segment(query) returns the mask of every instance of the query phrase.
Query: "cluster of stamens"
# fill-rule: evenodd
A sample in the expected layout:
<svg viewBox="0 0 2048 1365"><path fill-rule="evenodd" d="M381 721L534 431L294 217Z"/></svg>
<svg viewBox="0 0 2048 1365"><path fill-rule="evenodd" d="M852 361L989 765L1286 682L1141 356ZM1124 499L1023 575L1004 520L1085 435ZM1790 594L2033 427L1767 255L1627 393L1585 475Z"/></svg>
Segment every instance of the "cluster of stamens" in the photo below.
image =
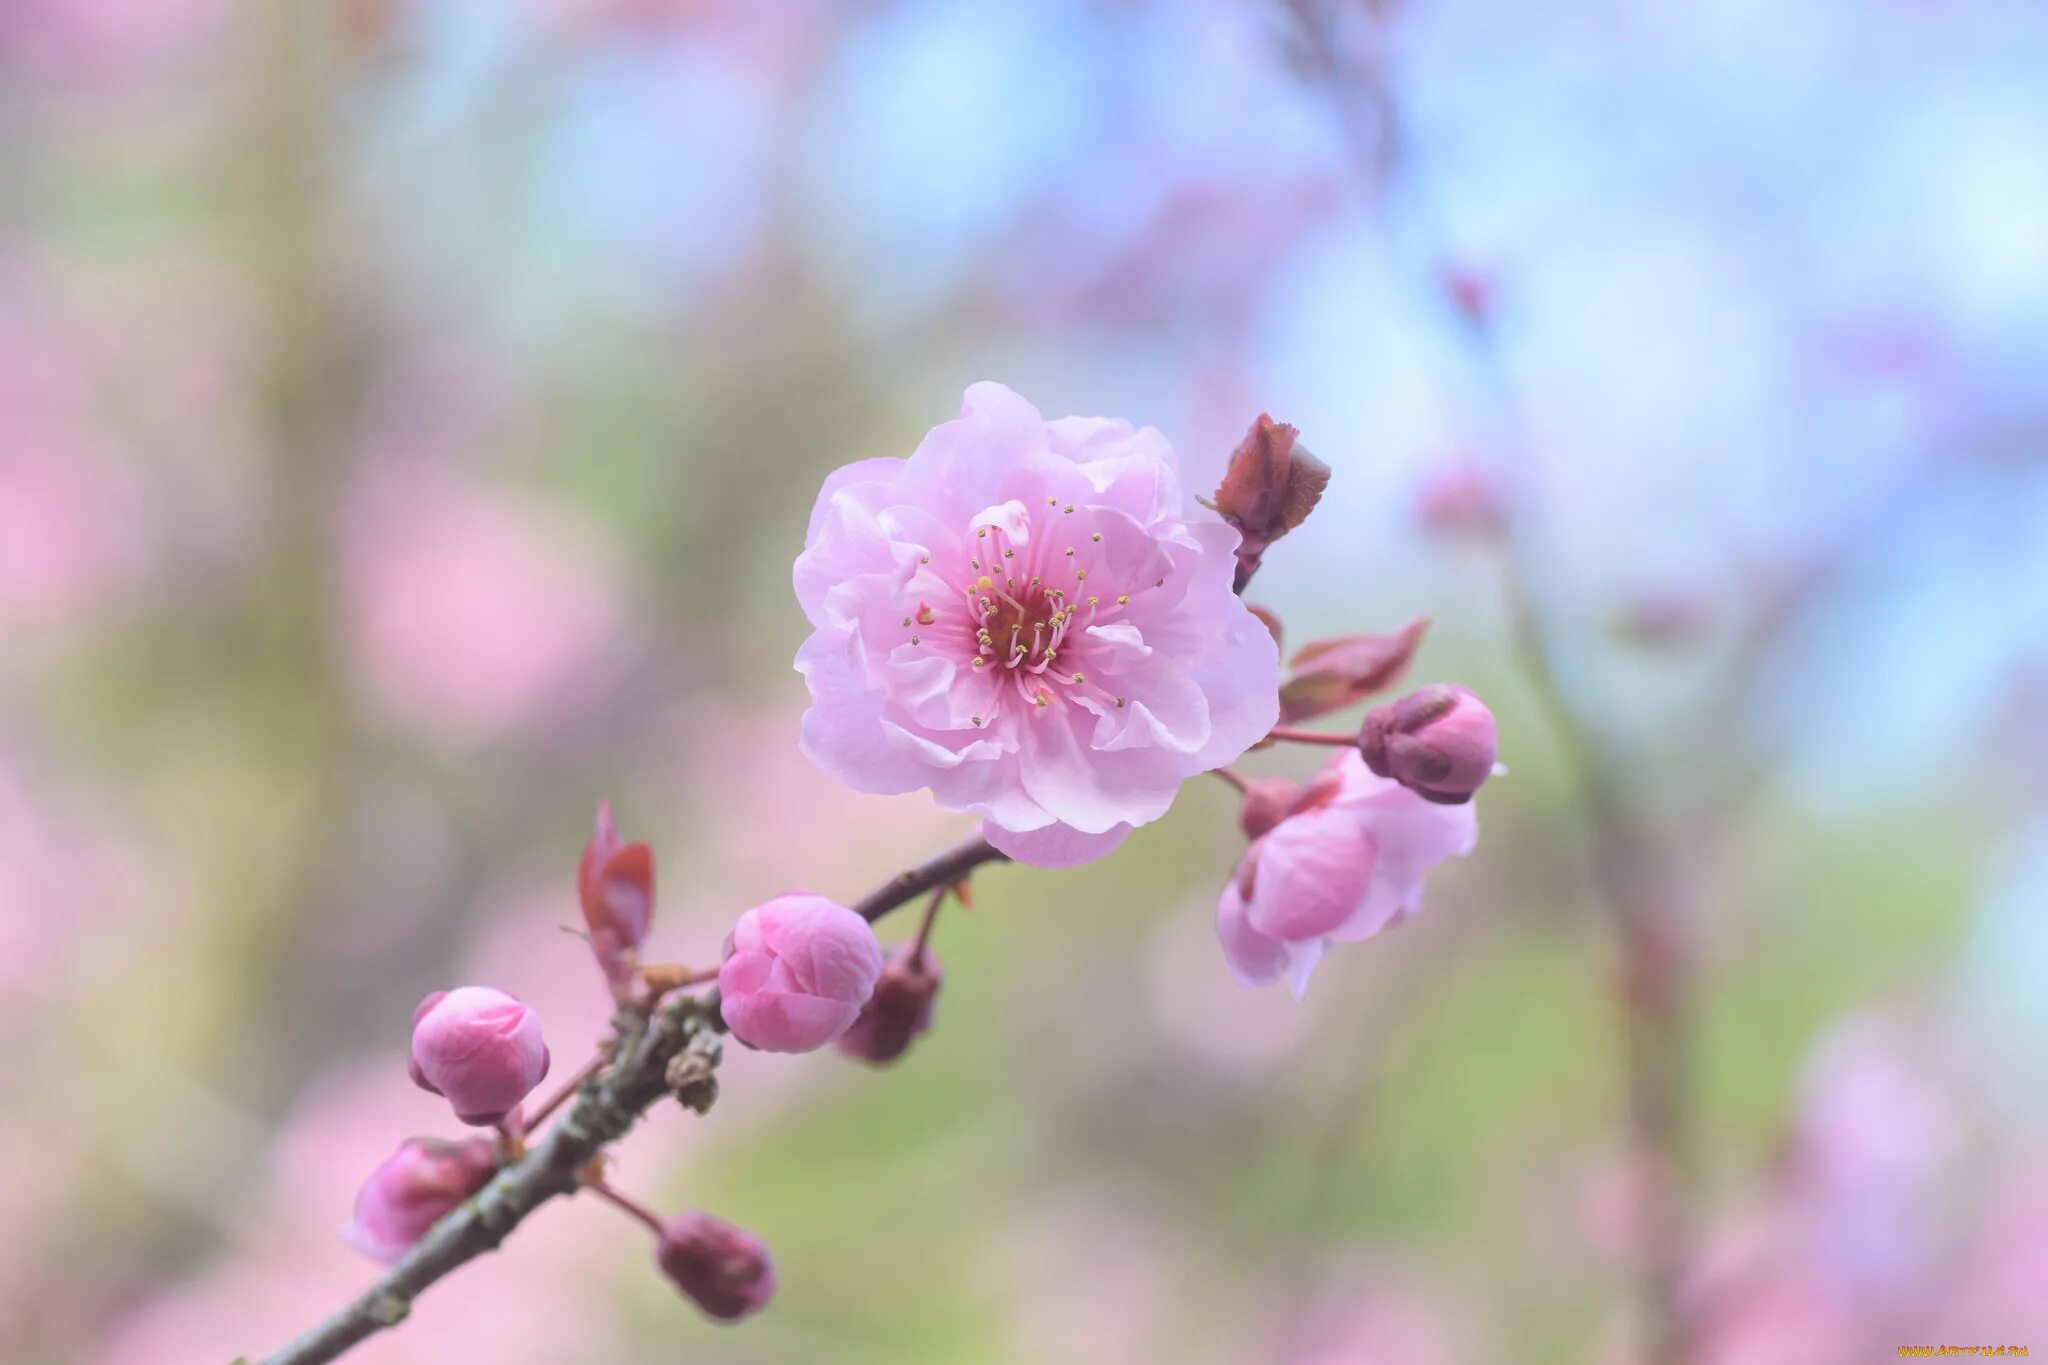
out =
<svg viewBox="0 0 2048 1365"><path fill-rule="evenodd" d="M1078 546L1066 545L1050 564L1035 562L1050 555L1049 544L1035 557L1029 544L1012 543L1000 525L976 527L977 552L967 560L971 578L958 589L975 646L969 665L978 672L993 668L1010 670L1023 699L1041 710L1062 699L1060 693L1088 686L1085 671L1060 664L1063 643L1093 624L1113 620L1132 601L1129 593L1107 592L1089 579L1090 571L1076 564ZM923 644L918 628L942 624L939 610L921 600L913 613L902 618L912 646ZM1049 506L1071 515L1076 506L1049 499ZM1093 544L1103 540L1101 531L1090 533ZM1126 697L1113 697L1116 707L1126 706ZM980 727L987 718L975 715L973 723Z"/></svg>

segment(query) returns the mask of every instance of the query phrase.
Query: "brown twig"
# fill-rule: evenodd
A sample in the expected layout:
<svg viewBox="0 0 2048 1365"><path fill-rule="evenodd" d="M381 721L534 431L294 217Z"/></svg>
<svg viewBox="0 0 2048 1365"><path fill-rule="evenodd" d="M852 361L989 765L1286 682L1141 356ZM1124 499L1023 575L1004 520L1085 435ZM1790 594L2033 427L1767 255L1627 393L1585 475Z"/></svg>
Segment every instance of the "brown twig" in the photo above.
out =
<svg viewBox="0 0 2048 1365"><path fill-rule="evenodd" d="M477 1256L492 1250L543 1203L576 1190L589 1161L626 1133L667 1090L667 1064L702 1034L723 1032L717 991L699 995L674 995L649 1014L621 1010L612 1066L577 1091L575 1103L524 1156L501 1169L481 1192L436 1224L421 1241L342 1308L263 1361L263 1365L320 1365L403 1320L415 1299L435 1283ZM935 887L951 886L975 867L1004 857L978 835L891 879L859 902L855 908L871 922Z"/></svg>

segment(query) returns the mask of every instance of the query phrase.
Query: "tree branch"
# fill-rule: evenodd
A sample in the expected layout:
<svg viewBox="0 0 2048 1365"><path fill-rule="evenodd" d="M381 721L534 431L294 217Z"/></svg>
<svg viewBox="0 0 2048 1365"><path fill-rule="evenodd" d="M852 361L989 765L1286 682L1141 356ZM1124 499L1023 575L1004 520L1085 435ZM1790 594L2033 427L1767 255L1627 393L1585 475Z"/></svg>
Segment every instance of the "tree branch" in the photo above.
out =
<svg viewBox="0 0 2048 1365"><path fill-rule="evenodd" d="M263 1365L321 1365L405 1318L418 1295L473 1258L497 1248L507 1235L545 1202L577 1190L580 1173L593 1157L623 1136L667 1090L667 1064L700 1037L724 1032L716 990L704 996L676 995L648 1014L621 1010L613 1065L583 1081L574 1104L522 1158L500 1170L480 1192L434 1226L423 1239L347 1305L263 1361ZM929 890L959 881L979 865L1006 858L977 835L891 879L852 907L871 922Z"/></svg>

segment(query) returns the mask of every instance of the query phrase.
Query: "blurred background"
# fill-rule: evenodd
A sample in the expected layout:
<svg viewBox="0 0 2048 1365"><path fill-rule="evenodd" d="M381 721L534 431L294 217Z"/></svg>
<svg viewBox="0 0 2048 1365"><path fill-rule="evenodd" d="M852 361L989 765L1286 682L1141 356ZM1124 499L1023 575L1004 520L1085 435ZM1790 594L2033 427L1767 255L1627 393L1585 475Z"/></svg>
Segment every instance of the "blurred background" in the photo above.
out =
<svg viewBox="0 0 2048 1365"><path fill-rule="evenodd" d="M787 577L819 479L840 462L908 451L977 378L1002 379L1043 408L1157 424L1202 489L1259 410L1291 422L1337 473L1322 511L1271 555L1252 592L1302 640L1435 618L1415 680L1462 680L1494 704L1509 772L1480 797L1480 851L1436 873L1421 920L1326 961L1304 1003L1231 982L1209 922L1239 838L1224 785L1199 782L1114 859L1067 874L991 868L935 939L950 972L937 1027L896 1070L736 1054L711 1122L662 1111L625 1146L620 1184L667 1210L700 1205L760 1233L780 1258L776 1306L737 1331L707 1326L653 1272L643 1232L587 1199L553 1207L350 1359L387 1362L1164 1362L1395 1365L1634 1360L1642 1172L1628 1136L1622 969L1575 774L1588 754L1626 795L1650 901L1674 949L1691 1245L1681 1291L1702 1362L1868 1362L1912 1343L2048 1343L2048 12L2019 0L1624 3L1044 0L1028 5L747 0L6 0L0 7L0 1236L0 1356L17 1365L213 1362L277 1347L373 1274L336 1236L360 1179L403 1136L451 1127L403 1070L409 1010L426 990L484 980L537 1006L564 1074L604 1026L608 1003L573 925L575 857L601 796L661 860L656 955L707 961L738 911L792 885L850 897L964 830L925 800L842 792L796 754L802 624ZM1536 639L1518 644L1503 585L1530 603ZM1275 753L1247 771L1301 771L1314 755Z"/></svg>

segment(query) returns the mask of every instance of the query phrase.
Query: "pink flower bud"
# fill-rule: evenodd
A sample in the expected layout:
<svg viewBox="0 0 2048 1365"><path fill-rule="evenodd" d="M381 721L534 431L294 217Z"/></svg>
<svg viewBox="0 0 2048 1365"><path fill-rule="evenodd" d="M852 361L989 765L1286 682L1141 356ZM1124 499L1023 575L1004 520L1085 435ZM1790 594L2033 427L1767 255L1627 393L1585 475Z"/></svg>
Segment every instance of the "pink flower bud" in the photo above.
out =
<svg viewBox="0 0 2048 1365"><path fill-rule="evenodd" d="M342 1229L343 1241L364 1255L387 1264L395 1261L422 1238L436 1222L482 1188L495 1168L491 1141L475 1137L460 1143L410 1138L372 1172L358 1192L351 1222Z"/></svg>
<svg viewBox="0 0 2048 1365"><path fill-rule="evenodd" d="M708 1316L723 1321L738 1321L765 1306L777 1286L774 1268L765 1246L752 1234L702 1212L690 1211L663 1220L655 1253L660 1270Z"/></svg>
<svg viewBox="0 0 2048 1365"><path fill-rule="evenodd" d="M787 894L744 913L728 937L718 979L725 1023L742 1042L765 1051L800 1052L815 1050L849 1029L873 993L882 969L883 954L870 926L859 915L818 895L806 892Z"/></svg>
<svg viewBox="0 0 2048 1365"><path fill-rule="evenodd" d="M1291 812L1303 792L1300 784L1288 778L1276 777L1250 781L1240 812L1240 825L1247 839L1255 841L1267 834Z"/></svg>
<svg viewBox="0 0 2048 1365"><path fill-rule="evenodd" d="M1492 773L1495 764L1497 740L1495 720L1488 708L1469 690L1453 685L1437 684L1421 688L1392 704L1375 708L1365 716L1358 741L1361 753L1372 773L1392 779L1430 801L1447 805L1467 803Z"/></svg>
<svg viewBox="0 0 2048 1365"><path fill-rule="evenodd" d="M410 1070L417 1085L449 1099L459 1119L482 1126L499 1122L547 1075L550 1059L537 1015L514 997L490 988L470 986L428 995L415 1011Z"/></svg>
<svg viewBox="0 0 2048 1365"><path fill-rule="evenodd" d="M607 803L599 806L594 831L582 854L578 871L579 897L594 953L608 980L618 989L632 977L636 951L649 932L654 904L654 863L651 847L645 843L623 844Z"/></svg>
<svg viewBox="0 0 2048 1365"><path fill-rule="evenodd" d="M943 970L929 948L916 955L907 947L889 959L871 997L851 1027L837 1039L836 1047L847 1055L874 1065L885 1065L898 1059L916 1038L928 1030L933 1016L935 998L942 984Z"/></svg>

